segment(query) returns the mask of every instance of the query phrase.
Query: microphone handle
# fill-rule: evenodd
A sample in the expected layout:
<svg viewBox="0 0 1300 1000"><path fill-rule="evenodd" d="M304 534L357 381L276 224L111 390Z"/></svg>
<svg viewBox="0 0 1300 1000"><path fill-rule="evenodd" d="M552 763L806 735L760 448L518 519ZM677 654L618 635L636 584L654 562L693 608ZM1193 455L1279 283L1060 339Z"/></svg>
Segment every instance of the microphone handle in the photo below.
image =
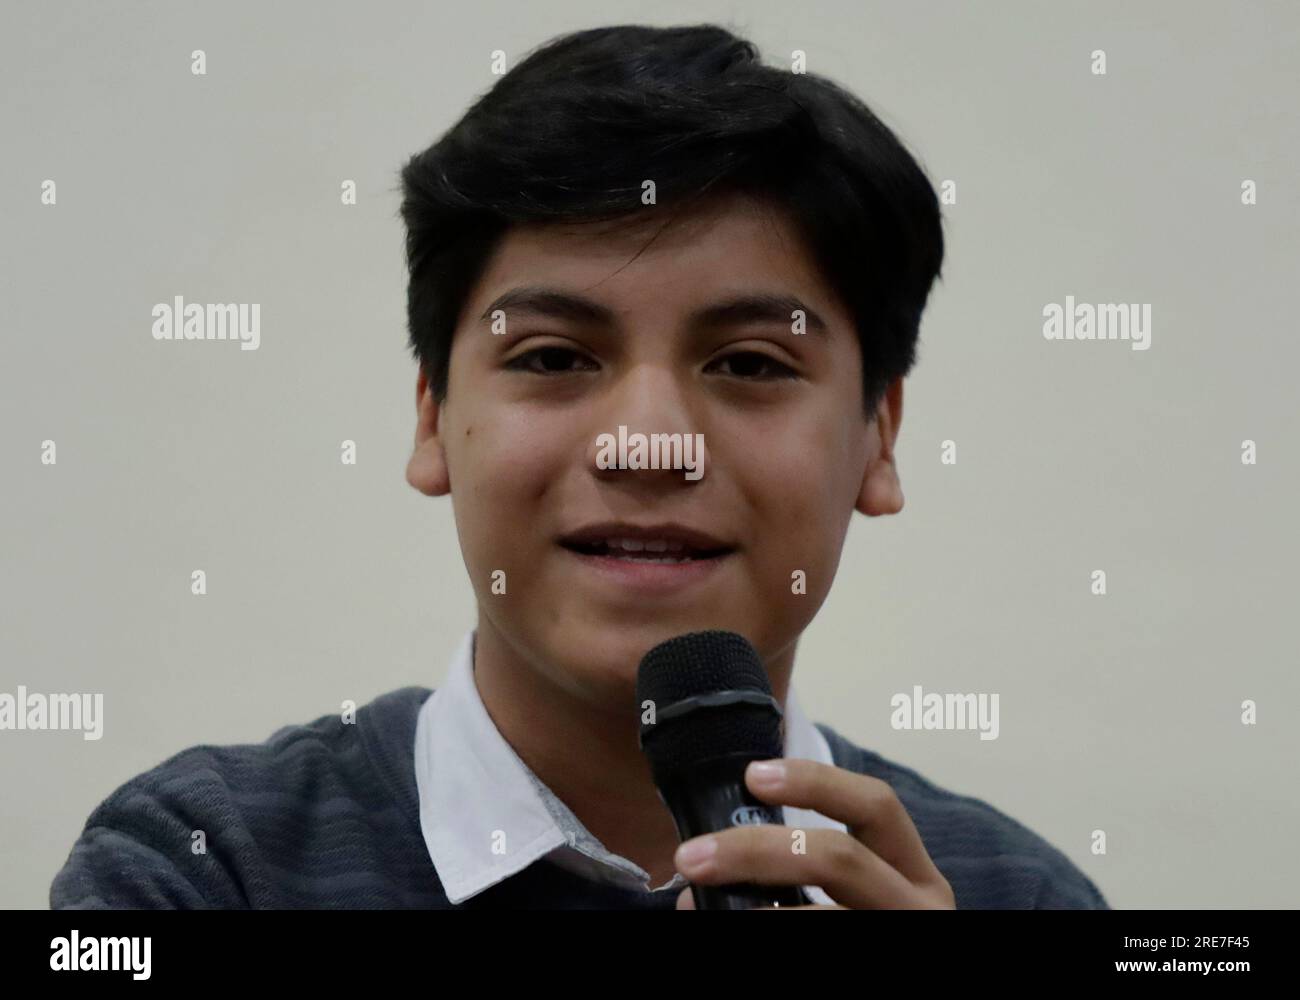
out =
<svg viewBox="0 0 1300 1000"><path fill-rule="evenodd" d="M721 757L697 763L657 781L660 796L670 810L682 841L735 826L765 823L784 825L783 807L762 802L750 793L744 782L744 770L750 761L772 759L768 756L744 754ZM697 910L735 910L771 906L790 907L810 904L811 900L800 886L735 883L723 885L699 885L692 883L693 899Z"/></svg>

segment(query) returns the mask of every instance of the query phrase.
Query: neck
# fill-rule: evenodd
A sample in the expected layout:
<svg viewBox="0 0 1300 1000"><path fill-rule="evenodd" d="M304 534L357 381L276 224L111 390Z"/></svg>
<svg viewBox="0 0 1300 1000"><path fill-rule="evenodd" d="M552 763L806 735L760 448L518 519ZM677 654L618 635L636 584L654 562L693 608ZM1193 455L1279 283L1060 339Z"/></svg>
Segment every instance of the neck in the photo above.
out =
<svg viewBox="0 0 1300 1000"><path fill-rule="evenodd" d="M520 656L481 614L474 644L474 678L482 702L497 729L527 766L559 797L606 849L637 864L650 874L652 888L670 880L675 871L672 857L680 841L670 812L658 796L646 757L638 745L639 716L627 707L634 704L634 691L627 691L616 705L586 702L570 688L560 686ZM768 668L774 695L784 707L794 652L793 644ZM554 665L555 676L562 676L563 665Z"/></svg>

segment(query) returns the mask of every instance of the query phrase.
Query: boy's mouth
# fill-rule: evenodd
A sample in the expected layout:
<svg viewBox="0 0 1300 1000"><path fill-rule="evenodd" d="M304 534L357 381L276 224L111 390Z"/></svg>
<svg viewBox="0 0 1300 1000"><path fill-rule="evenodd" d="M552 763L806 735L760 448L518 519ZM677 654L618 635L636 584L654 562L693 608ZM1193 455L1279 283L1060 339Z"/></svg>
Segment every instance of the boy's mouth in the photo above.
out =
<svg viewBox="0 0 1300 1000"><path fill-rule="evenodd" d="M624 523L607 523L589 526L561 537L558 544L580 554L636 562L673 564L716 559L734 551L734 547L705 532L675 524L637 526Z"/></svg>

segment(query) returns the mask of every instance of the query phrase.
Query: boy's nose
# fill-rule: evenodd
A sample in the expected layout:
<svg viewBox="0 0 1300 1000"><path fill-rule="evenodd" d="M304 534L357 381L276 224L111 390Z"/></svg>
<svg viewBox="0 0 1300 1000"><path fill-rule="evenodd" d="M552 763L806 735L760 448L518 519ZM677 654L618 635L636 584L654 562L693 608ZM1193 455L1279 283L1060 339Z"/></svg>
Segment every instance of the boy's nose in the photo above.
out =
<svg viewBox="0 0 1300 1000"><path fill-rule="evenodd" d="M605 407L592 432L586 451L588 468L600 477L675 478L684 482L698 482L709 469L707 437L689 397L689 389L679 384L675 375L658 365L638 365L626 374L610 391L611 405ZM622 467L624 459L639 464L639 468ZM610 467L611 456L617 460L614 467Z"/></svg>

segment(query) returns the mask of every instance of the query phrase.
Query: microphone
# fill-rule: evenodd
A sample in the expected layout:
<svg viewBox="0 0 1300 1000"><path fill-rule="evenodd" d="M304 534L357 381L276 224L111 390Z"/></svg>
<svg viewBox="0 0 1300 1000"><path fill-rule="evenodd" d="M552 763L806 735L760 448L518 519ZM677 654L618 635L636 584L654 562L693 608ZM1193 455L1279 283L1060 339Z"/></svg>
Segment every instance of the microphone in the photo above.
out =
<svg viewBox="0 0 1300 1000"><path fill-rule="evenodd" d="M766 823L784 824L783 808L757 800L744 784L744 772L748 762L783 757L782 714L756 650L742 635L718 629L682 634L653 647L641 660L637 681L637 701L642 710L639 744L649 761L660 798L670 810L682 841L738 825ZM812 902L800 887L737 883L717 886L691 885L697 910L750 909L761 906L800 906Z"/></svg>

